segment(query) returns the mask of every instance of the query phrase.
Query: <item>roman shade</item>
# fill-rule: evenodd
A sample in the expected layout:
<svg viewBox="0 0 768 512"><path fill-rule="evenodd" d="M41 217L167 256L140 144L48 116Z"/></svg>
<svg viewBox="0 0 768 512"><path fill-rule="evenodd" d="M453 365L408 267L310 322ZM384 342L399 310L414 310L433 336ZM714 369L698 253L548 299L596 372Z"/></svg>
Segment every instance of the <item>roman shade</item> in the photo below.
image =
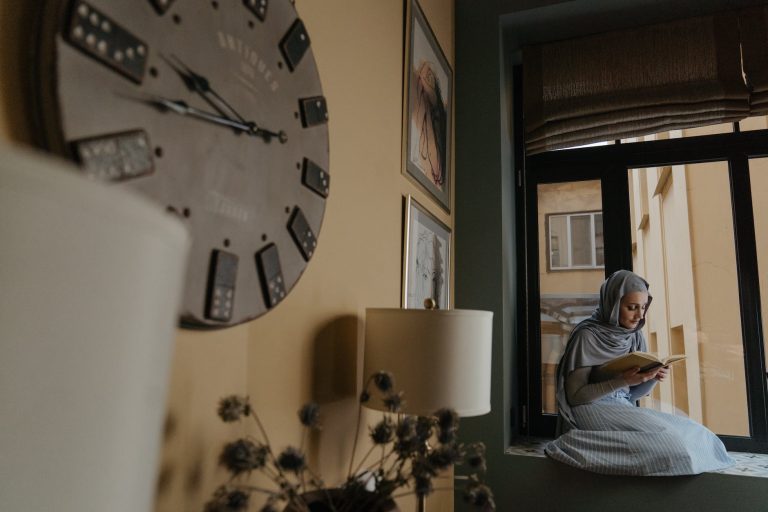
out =
<svg viewBox="0 0 768 512"><path fill-rule="evenodd" d="M740 45L739 12L727 12L719 14L525 47L523 53L524 126L527 152L531 154L543 151L635 136L680 128L735 121L750 115L750 95L742 74ZM768 106L768 78L764 81Z"/></svg>
<svg viewBox="0 0 768 512"><path fill-rule="evenodd" d="M750 115L759 115L768 113L768 31L767 27L768 7L762 6L741 11L739 18L739 25L743 49L743 64L745 76L750 92Z"/></svg>

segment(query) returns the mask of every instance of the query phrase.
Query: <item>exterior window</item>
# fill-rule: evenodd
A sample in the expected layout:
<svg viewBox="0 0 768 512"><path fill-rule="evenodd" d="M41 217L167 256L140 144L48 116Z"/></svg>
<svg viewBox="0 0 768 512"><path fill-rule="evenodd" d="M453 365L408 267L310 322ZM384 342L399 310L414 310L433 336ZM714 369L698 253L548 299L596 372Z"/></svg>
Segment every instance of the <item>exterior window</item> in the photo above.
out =
<svg viewBox="0 0 768 512"><path fill-rule="evenodd" d="M672 368L670 377L638 405L692 418L717 433L730 451L768 452L768 371L764 337L768 305L766 197L768 178L768 158L764 157L768 130L749 132L713 133L701 145L672 138L599 148L553 151L525 158L525 200L518 205L525 222L520 224L525 278L525 300L520 302L520 406L513 417L515 434L536 437L553 437L557 424L556 369L572 329L596 307L600 282L617 269L633 269L649 281L654 299L644 328L650 351L665 355L686 353L687 361Z"/></svg>
<svg viewBox="0 0 768 512"><path fill-rule="evenodd" d="M551 214L547 216L547 223L549 252L548 271L604 268L603 228L602 214L599 210L591 212L584 212L560 214Z"/></svg>

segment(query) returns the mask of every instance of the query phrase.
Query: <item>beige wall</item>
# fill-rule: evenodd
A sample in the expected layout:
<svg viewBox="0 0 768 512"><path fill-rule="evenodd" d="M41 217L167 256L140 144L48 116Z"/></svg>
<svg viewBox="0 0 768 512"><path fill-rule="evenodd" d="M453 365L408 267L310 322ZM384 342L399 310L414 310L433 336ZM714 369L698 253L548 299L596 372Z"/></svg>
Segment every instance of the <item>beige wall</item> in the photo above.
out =
<svg viewBox="0 0 768 512"><path fill-rule="evenodd" d="M178 331L157 500L157 511L199 511L212 490L226 479L216 462L222 442L237 435L242 427L221 424L214 415L218 397L232 392L249 393L277 449L300 440L296 410L310 399L320 400L326 428L309 445L310 456L328 482L341 482L346 472L357 411L355 398L361 365L360 338L366 307L399 307L401 290L401 196L409 193L451 228L453 217L445 213L400 171L403 45L403 0L296 0L296 7L310 34L330 114L330 173L334 179L316 254L293 292L271 313L248 324L216 332ZM25 2L0 0L0 136L20 143L30 140L22 106L23 93L18 76L25 69L13 50L22 43L17 22ZM453 0L421 0L421 4L449 61L453 63ZM430 498L430 510L452 510L452 493L444 492ZM414 497L400 499L402 511L414 510Z"/></svg>

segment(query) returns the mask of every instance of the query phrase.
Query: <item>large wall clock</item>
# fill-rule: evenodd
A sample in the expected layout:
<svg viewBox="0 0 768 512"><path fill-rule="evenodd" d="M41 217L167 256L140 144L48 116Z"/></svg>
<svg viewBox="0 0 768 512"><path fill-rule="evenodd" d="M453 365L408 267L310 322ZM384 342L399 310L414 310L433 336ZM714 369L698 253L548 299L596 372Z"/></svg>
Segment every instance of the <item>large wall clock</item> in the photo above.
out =
<svg viewBox="0 0 768 512"><path fill-rule="evenodd" d="M194 236L180 320L184 326L214 328L237 324L254 318L274 308L294 287L314 253L329 191L327 110L308 34L291 0L43 0L36 43L36 116L42 146L76 160L86 175L140 191L183 219Z"/></svg>

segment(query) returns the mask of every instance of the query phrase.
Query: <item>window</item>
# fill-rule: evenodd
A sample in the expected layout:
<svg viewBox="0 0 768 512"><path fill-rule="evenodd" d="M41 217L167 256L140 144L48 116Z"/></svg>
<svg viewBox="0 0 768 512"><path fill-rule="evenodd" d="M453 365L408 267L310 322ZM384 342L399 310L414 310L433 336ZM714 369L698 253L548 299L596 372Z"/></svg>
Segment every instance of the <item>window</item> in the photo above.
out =
<svg viewBox="0 0 768 512"><path fill-rule="evenodd" d="M557 214L547 214L547 225L549 249L549 270L572 270L577 269L600 268L604 267L604 256L602 222L602 212L578 212L580 213Z"/></svg>
<svg viewBox="0 0 768 512"><path fill-rule="evenodd" d="M720 436L730 451L768 452L768 389L762 320L768 297L759 295L767 289L765 274L765 220L768 201L768 129L742 132L713 129L712 134L639 142L547 152L527 157L522 185L526 199L519 202L521 253L525 300L520 301L519 345L520 409L513 430L526 436L553 437L557 418L554 397L554 371L571 329L592 311L603 278L619 268L633 269L649 280L654 301L645 326L649 349L664 355L683 352L689 355L685 364L673 370L672 378L639 405L688 416L703 423Z"/></svg>

